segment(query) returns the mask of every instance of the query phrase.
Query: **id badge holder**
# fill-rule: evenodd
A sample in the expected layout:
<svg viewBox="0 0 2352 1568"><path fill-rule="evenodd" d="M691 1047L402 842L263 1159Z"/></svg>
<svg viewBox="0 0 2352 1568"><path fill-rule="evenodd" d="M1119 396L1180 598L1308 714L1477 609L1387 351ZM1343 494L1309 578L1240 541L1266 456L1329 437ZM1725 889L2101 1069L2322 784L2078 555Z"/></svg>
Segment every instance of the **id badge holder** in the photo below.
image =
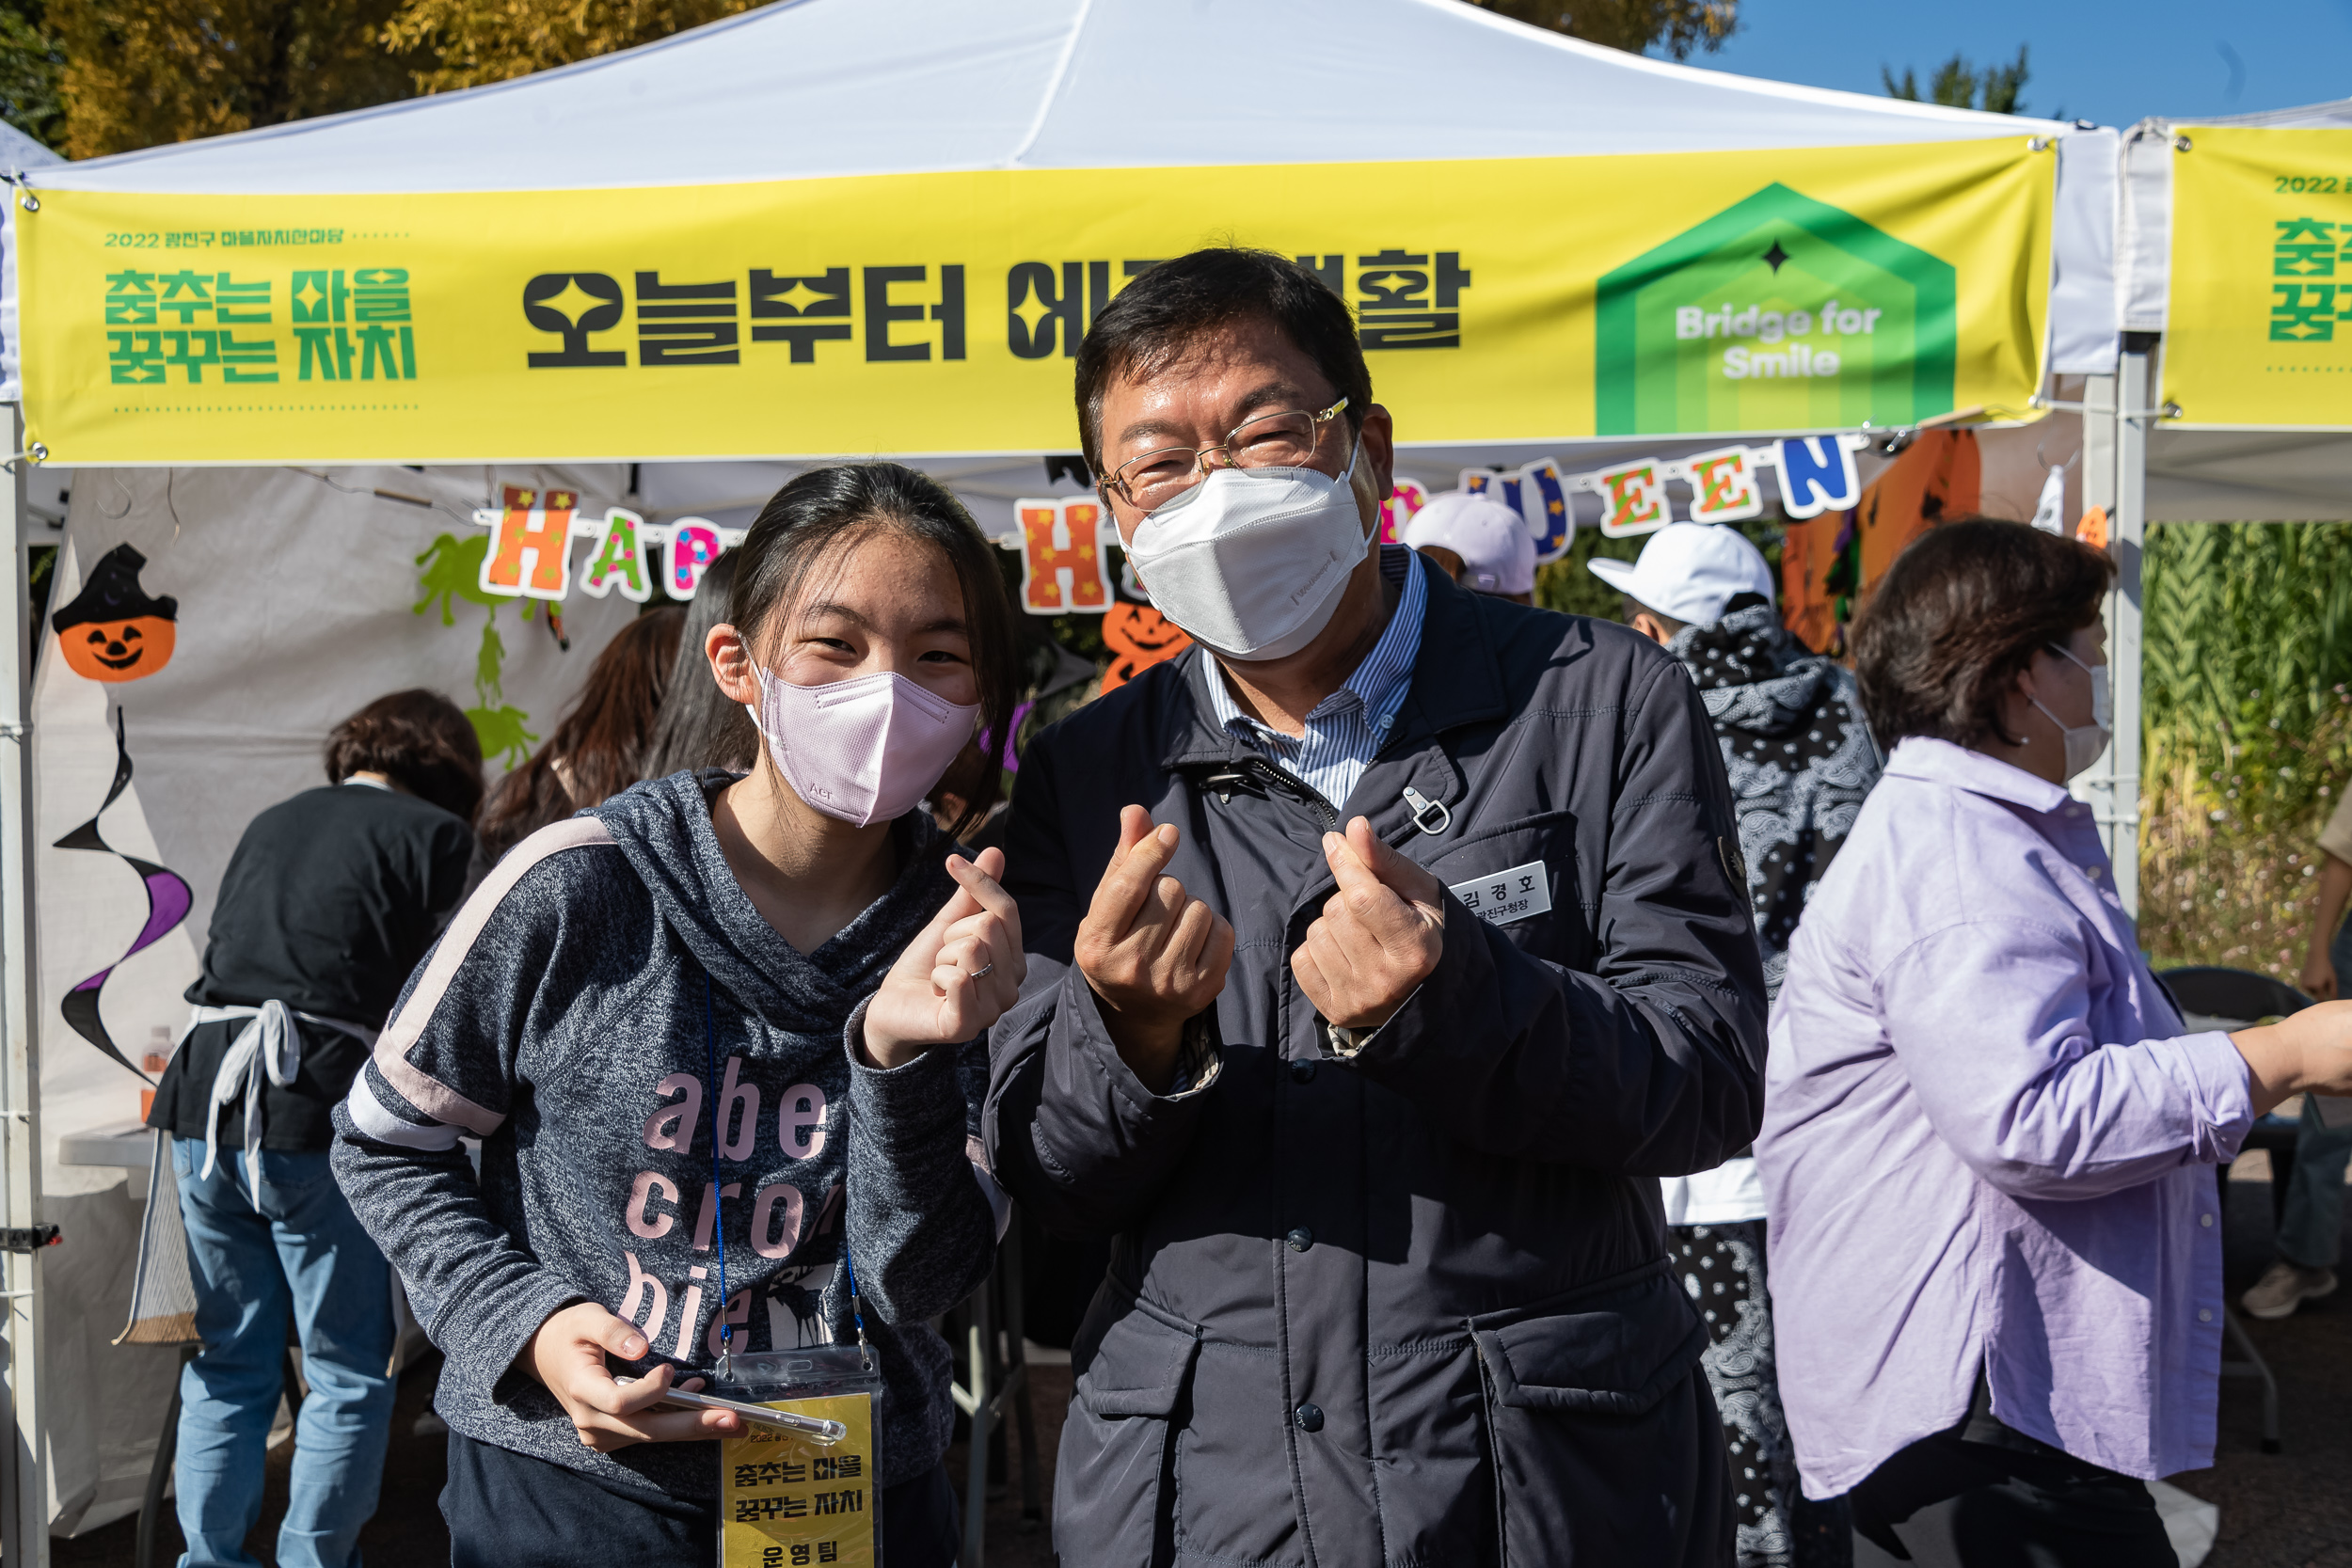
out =
<svg viewBox="0 0 2352 1568"><path fill-rule="evenodd" d="M792 1432L746 1423L743 1435L721 1440L719 1486L721 1518L720 1568L800 1568L803 1565L876 1568L881 1560L882 1518L875 1481L881 1432L879 1401L882 1381L871 1349L858 1343L781 1352L749 1353L731 1356L725 1377L707 1386L712 1394L842 1424L844 1434L832 1444Z"/></svg>

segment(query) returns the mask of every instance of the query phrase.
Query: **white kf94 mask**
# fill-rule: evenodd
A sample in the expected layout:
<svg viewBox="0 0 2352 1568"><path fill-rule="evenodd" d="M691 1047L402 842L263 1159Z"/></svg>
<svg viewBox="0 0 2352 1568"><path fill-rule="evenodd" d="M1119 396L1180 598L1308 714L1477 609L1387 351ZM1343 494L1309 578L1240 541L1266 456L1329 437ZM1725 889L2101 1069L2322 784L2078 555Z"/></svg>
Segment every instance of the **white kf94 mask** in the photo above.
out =
<svg viewBox="0 0 2352 1568"><path fill-rule="evenodd" d="M2064 748L2064 772L2069 781L2089 769L2108 746L2112 732L2112 697L2107 665L2089 666L2067 649L2054 645L2049 650L2075 663L2092 677L2092 721L2088 725L2069 726L2036 698L2027 700L2060 730Z"/></svg>
<svg viewBox="0 0 2352 1568"><path fill-rule="evenodd" d="M1238 659L1277 659L1304 648L1328 625L1369 543L1351 480L1360 443L1359 436L1344 470L1335 478L1307 467L1216 468L1198 485L1146 515L1127 547L1128 558L1155 607L1194 639L1216 653Z"/></svg>

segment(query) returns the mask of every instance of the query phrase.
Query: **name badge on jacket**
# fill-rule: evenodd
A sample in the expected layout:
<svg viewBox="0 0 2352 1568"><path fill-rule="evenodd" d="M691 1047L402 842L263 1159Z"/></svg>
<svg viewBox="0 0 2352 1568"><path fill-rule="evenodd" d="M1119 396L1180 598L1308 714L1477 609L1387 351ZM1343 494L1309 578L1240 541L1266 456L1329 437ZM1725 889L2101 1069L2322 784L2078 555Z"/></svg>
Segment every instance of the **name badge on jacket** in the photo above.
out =
<svg viewBox="0 0 2352 1568"><path fill-rule="evenodd" d="M1449 891L1471 912L1491 924L1503 925L1550 911L1549 874L1543 862L1537 861L1449 887Z"/></svg>

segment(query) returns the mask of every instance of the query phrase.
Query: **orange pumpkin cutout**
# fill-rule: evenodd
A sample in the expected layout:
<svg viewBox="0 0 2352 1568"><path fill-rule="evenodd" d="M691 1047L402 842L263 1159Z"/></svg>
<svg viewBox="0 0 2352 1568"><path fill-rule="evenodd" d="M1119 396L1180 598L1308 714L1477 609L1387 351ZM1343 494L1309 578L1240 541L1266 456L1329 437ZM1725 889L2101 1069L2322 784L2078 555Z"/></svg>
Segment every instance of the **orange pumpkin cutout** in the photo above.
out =
<svg viewBox="0 0 2352 1568"><path fill-rule="evenodd" d="M1123 602L1115 603L1106 613L1103 627L1104 640L1115 655L1103 679L1103 690L1107 693L1139 675L1150 667L1177 657L1192 644L1189 636L1153 607Z"/></svg>
<svg viewBox="0 0 2352 1568"><path fill-rule="evenodd" d="M150 598L137 579L146 559L127 543L104 554L75 598L50 617L59 640L59 650L69 668L86 678L107 683L128 682L157 673L169 663L176 644L176 598Z"/></svg>

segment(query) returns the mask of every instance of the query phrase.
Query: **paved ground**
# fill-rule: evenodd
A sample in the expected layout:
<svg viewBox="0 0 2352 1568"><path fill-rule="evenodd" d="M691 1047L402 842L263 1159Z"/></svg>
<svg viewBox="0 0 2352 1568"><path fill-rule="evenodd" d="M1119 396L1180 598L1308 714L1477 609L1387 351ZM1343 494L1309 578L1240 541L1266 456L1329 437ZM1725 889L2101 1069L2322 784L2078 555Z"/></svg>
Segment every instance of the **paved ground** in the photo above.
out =
<svg viewBox="0 0 2352 1568"><path fill-rule="evenodd" d="M2281 1323L2250 1324L2254 1338L2280 1379L2284 1453L2269 1457L2259 1452L2259 1392L2251 1381L2224 1380L2217 1465L2172 1480L2184 1489L2221 1506L2221 1530L2208 1568L2352 1568L2352 1288ZM371 1568L431 1568L449 1560L437 1497L443 1479L441 1441L413 1431L429 1402L433 1365L417 1368L403 1382L381 1506L362 1543ZM1047 1531L1021 1520L1017 1456L1009 1483L990 1488L988 1568L1053 1568ZM2270 1261L2270 1196L2267 1181L2234 1181L2230 1200L2229 1276L2233 1296ZM134 1568L135 1523L127 1519L80 1539L55 1543L55 1560L63 1568ZM1043 1496L1050 1498L1052 1459L1070 1386L1067 1367L1034 1368ZM273 1561L274 1523L283 1506L288 1448L272 1453L264 1520L248 1545L264 1563ZM173 1562L181 1544L176 1528L166 1522L159 1561ZM960 1444L950 1456L950 1473L962 1487L964 1451Z"/></svg>

